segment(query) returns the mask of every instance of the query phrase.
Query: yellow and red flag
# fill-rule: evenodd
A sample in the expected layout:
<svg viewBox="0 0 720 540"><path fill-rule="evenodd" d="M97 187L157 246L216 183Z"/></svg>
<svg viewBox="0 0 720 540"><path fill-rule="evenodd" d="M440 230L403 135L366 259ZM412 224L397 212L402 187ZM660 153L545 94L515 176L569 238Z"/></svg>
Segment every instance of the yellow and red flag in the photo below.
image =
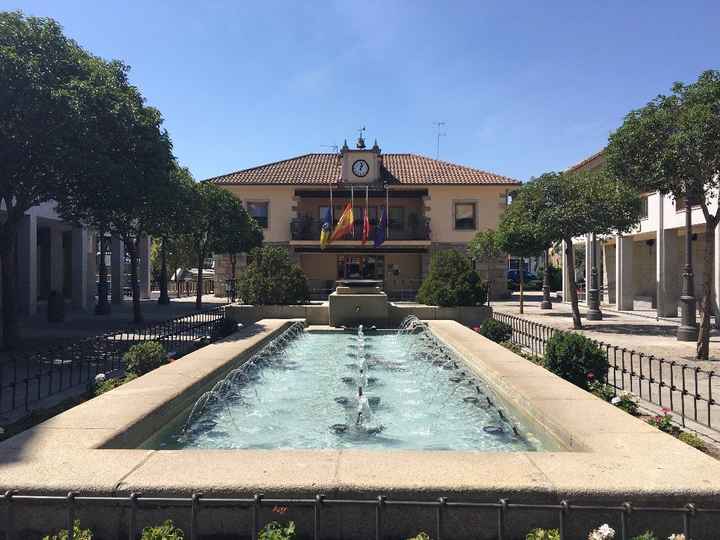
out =
<svg viewBox="0 0 720 540"><path fill-rule="evenodd" d="M352 203L348 203L345 208L330 238L330 242L340 239L352 230L354 219L352 207Z"/></svg>
<svg viewBox="0 0 720 540"><path fill-rule="evenodd" d="M368 241L370 230L370 225L368 212L367 207L364 211L363 225L362 234L362 244L364 245Z"/></svg>

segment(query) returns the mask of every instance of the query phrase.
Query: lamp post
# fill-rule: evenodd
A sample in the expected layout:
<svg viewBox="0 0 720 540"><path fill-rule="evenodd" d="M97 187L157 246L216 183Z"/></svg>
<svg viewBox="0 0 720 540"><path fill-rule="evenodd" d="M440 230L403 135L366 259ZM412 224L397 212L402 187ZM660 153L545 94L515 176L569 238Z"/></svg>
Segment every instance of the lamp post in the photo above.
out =
<svg viewBox="0 0 720 540"><path fill-rule="evenodd" d="M690 197L686 197L685 220L685 262L682 277L682 290L680 299L681 305L681 325L677 331L677 339L680 341L696 341L698 336L698 328L696 320L696 300L694 294L694 277L692 265L692 225L691 220L692 202Z"/></svg>
<svg viewBox="0 0 720 540"><path fill-rule="evenodd" d="M600 309L598 282L597 260L596 251L597 242L595 233L592 233L591 240L591 248L590 252L591 260L591 270L590 281L587 296L588 311L586 316L588 320L602 320L602 313Z"/></svg>
<svg viewBox="0 0 720 540"><path fill-rule="evenodd" d="M544 251L544 263L543 284L542 289L543 295L543 299L540 307L544 310L548 309L552 309L552 304L550 300L550 292L549 269L549 264L548 247Z"/></svg>

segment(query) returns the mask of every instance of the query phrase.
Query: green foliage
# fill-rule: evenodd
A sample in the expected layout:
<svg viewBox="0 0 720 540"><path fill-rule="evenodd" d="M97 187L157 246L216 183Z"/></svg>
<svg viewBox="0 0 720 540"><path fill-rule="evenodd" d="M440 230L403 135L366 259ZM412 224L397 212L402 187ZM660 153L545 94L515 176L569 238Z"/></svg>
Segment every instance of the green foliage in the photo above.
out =
<svg viewBox="0 0 720 540"><path fill-rule="evenodd" d="M479 333L485 337L497 343L509 342L512 336L512 327L506 323L496 320L492 318L488 318L482 325L480 328Z"/></svg>
<svg viewBox="0 0 720 540"><path fill-rule="evenodd" d="M258 534L258 540L292 540L296 539L296 530L295 523L291 520L286 526L276 521L274 521L267 524Z"/></svg>
<svg viewBox="0 0 720 540"><path fill-rule="evenodd" d="M505 341L499 342L500 345L514 353L521 356L523 355L522 347L520 345L508 340L509 341Z"/></svg>
<svg viewBox="0 0 720 540"><path fill-rule="evenodd" d="M93 532L89 529L82 529L79 520L75 520L73 523L73 536L75 540L93 540ZM68 530L62 529L55 534L43 536L43 540L68 540L69 537Z"/></svg>
<svg viewBox="0 0 720 540"><path fill-rule="evenodd" d="M639 414L638 409L638 404L630 392L624 392L617 396L612 399L611 403L623 410L629 414L636 416Z"/></svg>
<svg viewBox="0 0 720 540"><path fill-rule="evenodd" d="M99 384L94 386L92 392L95 397L105 393L118 387L138 377L138 375L134 373L129 373L123 377L119 377L107 379Z"/></svg>
<svg viewBox="0 0 720 540"><path fill-rule="evenodd" d="M250 262L239 277L238 295L246 304L261 305L296 304L305 302L309 296L306 277L301 268L291 261L287 249L268 245L252 250L250 257Z"/></svg>
<svg viewBox="0 0 720 540"><path fill-rule="evenodd" d="M555 291L562 290L562 270L552 265L549 265L547 269L543 269L538 272L538 277L541 283L542 283L544 279L544 274L546 270L549 277L549 286L551 291Z"/></svg>
<svg viewBox="0 0 720 540"><path fill-rule="evenodd" d="M406 539L408 540L432 540L430 536L426 533L424 532L420 532L415 536L411 538Z"/></svg>
<svg viewBox="0 0 720 540"><path fill-rule="evenodd" d="M443 250L435 253L432 258L429 273L421 285L417 295L417 301L428 305L447 306L468 306L483 305L487 300L487 288L478 275L472 268L469 258L456 250Z"/></svg>
<svg viewBox="0 0 720 540"><path fill-rule="evenodd" d="M655 535L654 533L648 530L643 533L643 534L632 537L631 540L659 540Z"/></svg>
<svg viewBox="0 0 720 540"><path fill-rule="evenodd" d="M615 392L613 388L609 385L597 380L593 380L588 383L588 389L592 394L601 399L609 403L615 396Z"/></svg>
<svg viewBox="0 0 720 540"><path fill-rule="evenodd" d="M517 190L513 195L512 202L502 215L495 237L495 243L502 252L522 258L538 255L549 246L553 239L548 235L548 231L538 226L537 218L542 209L542 192L535 183L529 182Z"/></svg>
<svg viewBox="0 0 720 540"><path fill-rule="evenodd" d="M162 525L151 527L145 527L139 540L182 540L185 538L182 530L174 526L173 520L166 520Z"/></svg>
<svg viewBox="0 0 720 540"><path fill-rule="evenodd" d="M607 361L601 349L590 340L581 335L575 333L557 332L547 342L544 362L547 369L578 386L584 389L588 389L591 382L605 380L608 369Z"/></svg>
<svg viewBox="0 0 720 540"><path fill-rule="evenodd" d="M138 344L133 346L124 354L123 359L125 363L125 369L127 373L139 376L143 375L159 367L167 362L167 354L163 345L155 341Z"/></svg>
<svg viewBox="0 0 720 540"><path fill-rule="evenodd" d="M698 436L692 433L686 432L681 432L677 438L681 441L687 444L692 447L702 451L706 449L705 442Z"/></svg>
<svg viewBox="0 0 720 540"><path fill-rule="evenodd" d="M647 422L661 431L672 434L675 429L672 423L672 416L668 409L663 409L661 414L656 415L648 419Z"/></svg>
<svg viewBox="0 0 720 540"><path fill-rule="evenodd" d="M560 534L558 529L548 529L536 528L531 531L526 535L525 540L560 540Z"/></svg>
<svg viewBox="0 0 720 540"><path fill-rule="evenodd" d="M496 232L491 229L478 232L468 245L468 249L470 256L474 258L480 266L484 266L485 270L485 279L490 282L490 271L493 264L501 258L503 254L497 244Z"/></svg>

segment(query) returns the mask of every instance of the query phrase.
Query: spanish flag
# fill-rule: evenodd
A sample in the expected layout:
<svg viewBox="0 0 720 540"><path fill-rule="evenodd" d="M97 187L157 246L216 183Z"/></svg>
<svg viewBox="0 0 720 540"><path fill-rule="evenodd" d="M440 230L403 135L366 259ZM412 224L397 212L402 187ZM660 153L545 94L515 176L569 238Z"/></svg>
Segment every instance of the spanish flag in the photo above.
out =
<svg viewBox="0 0 720 540"><path fill-rule="evenodd" d="M322 250L329 244L332 225L332 215L330 207L328 207L327 211L322 223L320 237L320 244Z"/></svg>
<svg viewBox="0 0 720 540"><path fill-rule="evenodd" d="M348 203L345 208L330 238L330 242L340 239L352 230L354 219L352 207L352 203Z"/></svg>

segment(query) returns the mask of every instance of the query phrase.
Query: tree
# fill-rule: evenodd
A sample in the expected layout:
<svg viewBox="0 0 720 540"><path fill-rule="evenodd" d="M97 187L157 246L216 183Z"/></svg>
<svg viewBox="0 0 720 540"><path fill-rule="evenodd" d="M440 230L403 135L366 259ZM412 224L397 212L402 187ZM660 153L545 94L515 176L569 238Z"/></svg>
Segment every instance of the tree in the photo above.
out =
<svg viewBox="0 0 720 540"><path fill-rule="evenodd" d="M2 299L3 343L5 347L15 347L18 337L16 290L16 236L25 212L35 205L62 197L67 180L78 176L83 177L82 156L77 150L83 146L82 135L90 113L84 110L78 94L88 77L89 55L73 41L65 37L60 26L52 19L25 17L18 12L0 12L0 202L5 208L4 220L0 220L0 261L2 276Z"/></svg>
<svg viewBox="0 0 720 540"><path fill-rule="evenodd" d="M450 249L439 251L433 254L428 274L418 290L417 297L419 302L430 305L445 306L474 306L480 304L484 304L487 298L487 290L476 271L474 270L468 257L458 251Z"/></svg>
<svg viewBox="0 0 720 540"><path fill-rule="evenodd" d="M212 237L210 248L212 252L229 255L231 270L231 280L234 285L230 296L235 297L235 287L237 260L237 254L246 253L261 245L263 237L262 230L255 220L250 216L236 197L230 196L218 200L221 204L217 210L219 219Z"/></svg>
<svg viewBox="0 0 720 540"><path fill-rule="evenodd" d="M496 245L501 251L520 258L520 314L524 313L524 258L538 255L548 248L552 240L548 235L548 231L539 226L538 215L543 209L543 191L536 182L530 182L518 189L513 195L511 204L507 207L501 218L495 237Z"/></svg>
<svg viewBox="0 0 720 540"><path fill-rule="evenodd" d="M532 185L532 196L527 199L533 213L538 228L542 231L544 236L554 242L565 242L566 267L570 269L575 268L573 242L573 238L589 233L601 235L627 232L639 222L640 210L640 198L638 192L630 186L611 177L603 170L590 172L552 173L544 174L522 188ZM578 304L577 290L573 282L570 291L574 328L578 329L582 328Z"/></svg>
<svg viewBox="0 0 720 540"><path fill-rule="evenodd" d="M211 183L204 182L194 184L187 210L188 222L187 240L192 247L195 255L198 267L196 294L196 309L202 309L203 279L203 268L205 259L214 249L241 248L249 247L257 239L254 227L257 226L242 208L240 202L229 192ZM232 226L240 224L242 229L233 229Z"/></svg>
<svg viewBox="0 0 720 540"><path fill-rule="evenodd" d="M697 203L701 208L705 219L706 238L703 259L702 299L701 304L702 315L696 353L697 359L707 359L709 352L709 337L712 296L713 237L720 217L720 204L713 214L710 210L711 201L716 200L720 183L720 71L705 71L693 84L674 83L670 96L660 95L645 106L628 114L619 129L611 134L606 152L607 166L615 176L643 191L657 191L663 194L672 194L676 200L685 199L688 210ZM691 334L694 323L694 295L692 289L692 265L688 256L683 277L683 320L682 331Z"/></svg>
<svg viewBox="0 0 720 540"><path fill-rule="evenodd" d="M490 296L492 288L491 271L492 263L500 258L503 254L497 244L496 232L492 229L488 229L483 231L478 232L468 245L468 250L471 256L477 261L485 264L485 278L488 285L488 297Z"/></svg>
<svg viewBox="0 0 720 540"><path fill-rule="evenodd" d="M309 296L306 277L301 268L290 260L287 250L279 247L266 245L255 249L250 253L250 261L240 277L238 290L240 298L247 304L260 305L297 304L305 302Z"/></svg>

